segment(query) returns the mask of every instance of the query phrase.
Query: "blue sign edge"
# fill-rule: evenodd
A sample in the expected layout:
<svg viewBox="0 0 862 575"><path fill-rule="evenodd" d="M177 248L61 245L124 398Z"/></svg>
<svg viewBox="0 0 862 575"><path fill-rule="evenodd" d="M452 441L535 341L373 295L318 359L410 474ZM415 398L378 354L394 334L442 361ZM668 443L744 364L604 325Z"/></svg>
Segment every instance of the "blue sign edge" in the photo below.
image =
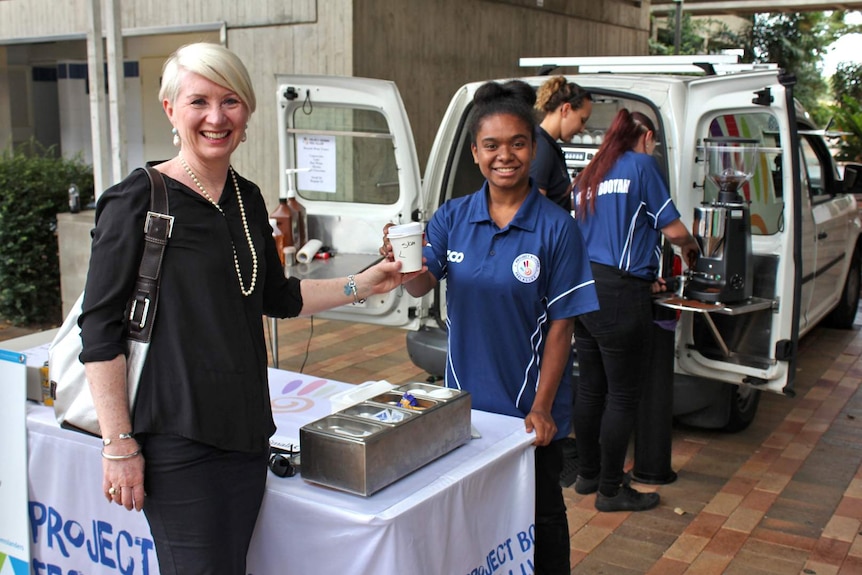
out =
<svg viewBox="0 0 862 575"><path fill-rule="evenodd" d="M26 363L26 355L19 352L12 351L0 349L0 360L16 363L22 364Z"/></svg>

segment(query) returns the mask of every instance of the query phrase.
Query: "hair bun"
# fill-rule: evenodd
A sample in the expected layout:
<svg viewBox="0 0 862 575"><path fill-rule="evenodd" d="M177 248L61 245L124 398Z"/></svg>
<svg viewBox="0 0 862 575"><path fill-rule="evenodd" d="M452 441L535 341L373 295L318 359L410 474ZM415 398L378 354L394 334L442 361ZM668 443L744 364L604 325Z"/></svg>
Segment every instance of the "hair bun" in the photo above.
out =
<svg viewBox="0 0 862 575"><path fill-rule="evenodd" d="M527 83L520 80L511 80L503 84L504 89L510 97L516 98L522 101L532 108L536 101L536 91Z"/></svg>
<svg viewBox="0 0 862 575"><path fill-rule="evenodd" d="M522 102L531 107L532 107L536 100L536 95L534 89L528 84L519 80L511 80L504 83L492 82L487 82L477 89L473 99L474 103L478 105L484 105L492 103L502 99L513 99Z"/></svg>
<svg viewBox="0 0 862 575"><path fill-rule="evenodd" d="M473 102L478 105L487 104L505 96L505 91L502 85L496 82L487 82L478 88L474 95Z"/></svg>

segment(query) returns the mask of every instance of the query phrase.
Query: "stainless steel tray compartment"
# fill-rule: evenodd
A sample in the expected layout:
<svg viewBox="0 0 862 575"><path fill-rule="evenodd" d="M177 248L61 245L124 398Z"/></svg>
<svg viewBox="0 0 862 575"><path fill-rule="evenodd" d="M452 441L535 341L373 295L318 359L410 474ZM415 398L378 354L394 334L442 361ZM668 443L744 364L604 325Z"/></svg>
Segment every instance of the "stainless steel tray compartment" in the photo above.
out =
<svg viewBox="0 0 862 575"><path fill-rule="evenodd" d="M403 392L399 391L392 391L372 397L366 401L385 405L396 406L400 406L403 396ZM415 405L408 409L412 411L423 411L435 407L438 402L427 398L415 397Z"/></svg>
<svg viewBox="0 0 862 575"><path fill-rule="evenodd" d="M403 393L394 391L382 394L303 426L300 430L301 458L301 475L306 480L367 497L471 439L471 399L469 393L461 391L446 401L437 401L416 397L420 409L404 409L396 407ZM391 409L405 412L406 416L402 421L388 424L374 421L367 416L384 409Z"/></svg>
<svg viewBox="0 0 862 575"><path fill-rule="evenodd" d="M413 411L399 408L389 405L386 406L364 402L346 408L337 413L344 415L356 417L382 425L396 425L418 415Z"/></svg>
<svg viewBox="0 0 862 575"><path fill-rule="evenodd" d="M398 387L395 391L402 393L409 393L415 397L420 398L430 398L436 401L448 401L454 399L463 392L457 389L422 383L411 383Z"/></svg>
<svg viewBox="0 0 862 575"><path fill-rule="evenodd" d="M357 439L367 437L383 430L383 426L369 420L359 420L352 418L339 415L331 415L310 424L317 431L328 434L349 439Z"/></svg>

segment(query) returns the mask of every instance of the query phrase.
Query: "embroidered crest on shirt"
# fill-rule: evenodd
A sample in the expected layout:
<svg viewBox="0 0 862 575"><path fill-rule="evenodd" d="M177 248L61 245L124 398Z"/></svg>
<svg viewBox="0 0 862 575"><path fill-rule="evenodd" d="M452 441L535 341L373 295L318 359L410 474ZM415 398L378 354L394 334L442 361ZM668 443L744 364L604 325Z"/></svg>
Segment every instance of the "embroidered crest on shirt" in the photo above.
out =
<svg viewBox="0 0 862 575"><path fill-rule="evenodd" d="M512 269L514 276L523 283L532 283L538 279L540 272L540 261L538 257L532 254L526 253L518 256L513 262Z"/></svg>

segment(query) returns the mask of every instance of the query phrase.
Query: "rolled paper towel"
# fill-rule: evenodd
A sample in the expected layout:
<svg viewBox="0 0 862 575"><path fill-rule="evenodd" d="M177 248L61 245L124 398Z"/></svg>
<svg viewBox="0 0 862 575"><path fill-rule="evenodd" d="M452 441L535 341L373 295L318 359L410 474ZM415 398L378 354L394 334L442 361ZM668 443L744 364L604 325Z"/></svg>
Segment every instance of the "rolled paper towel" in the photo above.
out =
<svg viewBox="0 0 862 575"><path fill-rule="evenodd" d="M300 263L307 263L311 261L322 246L322 242L317 239L311 239L296 253L296 260Z"/></svg>

